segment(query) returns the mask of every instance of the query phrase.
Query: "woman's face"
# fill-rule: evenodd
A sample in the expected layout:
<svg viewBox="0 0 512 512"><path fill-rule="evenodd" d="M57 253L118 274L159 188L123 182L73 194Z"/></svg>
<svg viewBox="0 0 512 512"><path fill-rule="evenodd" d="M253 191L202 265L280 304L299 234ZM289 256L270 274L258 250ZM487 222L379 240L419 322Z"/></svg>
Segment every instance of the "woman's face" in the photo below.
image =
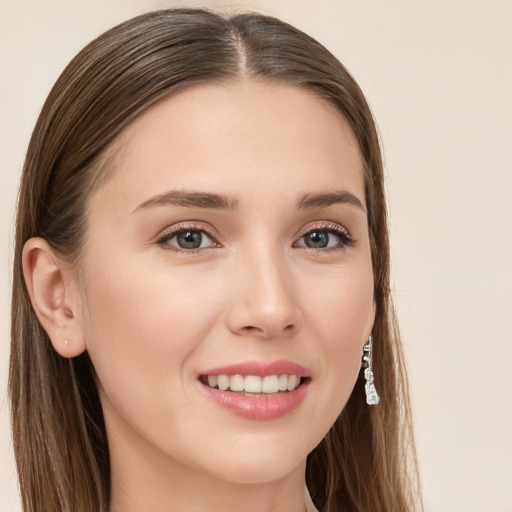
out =
<svg viewBox="0 0 512 512"><path fill-rule="evenodd" d="M114 464L152 465L200 472L234 483L262 483L281 478L304 465L307 454L321 441L347 402L360 368L362 348L371 331L374 318L373 283L361 157L349 125L335 109L311 93L289 86L246 81L229 85L198 86L176 93L146 110L121 133L111 175L89 199L88 232L83 261L83 332L97 375Z"/></svg>

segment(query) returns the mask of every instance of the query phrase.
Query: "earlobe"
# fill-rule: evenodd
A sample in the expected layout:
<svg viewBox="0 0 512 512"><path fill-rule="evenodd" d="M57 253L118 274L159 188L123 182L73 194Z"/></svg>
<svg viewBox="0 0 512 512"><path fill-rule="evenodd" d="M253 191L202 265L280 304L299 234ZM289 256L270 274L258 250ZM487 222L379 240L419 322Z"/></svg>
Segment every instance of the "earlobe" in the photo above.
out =
<svg viewBox="0 0 512 512"><path fill-rule="evenodd" d="M39 321L49 337L55 350L62 356L69 358L76 356L83 352L86 348L82 327L78 313L79 299L77 292L71 289L71 269L66 268L63 263L54 253L45 239L35 237L28 240L24 246L22 259L24 277L33 308Z"/></svg>

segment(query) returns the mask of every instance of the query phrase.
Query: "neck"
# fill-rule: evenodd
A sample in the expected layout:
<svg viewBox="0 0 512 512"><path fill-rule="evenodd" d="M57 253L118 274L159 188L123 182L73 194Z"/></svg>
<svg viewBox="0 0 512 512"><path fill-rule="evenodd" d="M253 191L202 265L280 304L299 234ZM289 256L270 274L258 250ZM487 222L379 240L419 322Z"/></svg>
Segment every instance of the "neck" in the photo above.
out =
<svg viewBox="0 0 512 512"><path fill-rule="evenodd" d="M150 510L154 512L168 512L178 510L240 512L305 512L304 484L305 480L305 460L288 474L277 480L242 483L230 481L179 462L141 439L128 439L123 435L111 431L109 437L111 468L111 502L109 512L140 512L140 510Z"/></svg>
<svg viewBox="0 0 512 512"><path fill-rule="evenodd" d="M152 464L142 464L138 461L130 467L115 465L112 469L112 494L110 512L138 512L142 510L150 510L154 512L167 512L179 510L238 512L242 510L246 512L305 512L304 492L304 467L299 467L293 474L275 482L245 484L226 482L207 474L199 473L175 463L164 472L155 472Z"/></svg>

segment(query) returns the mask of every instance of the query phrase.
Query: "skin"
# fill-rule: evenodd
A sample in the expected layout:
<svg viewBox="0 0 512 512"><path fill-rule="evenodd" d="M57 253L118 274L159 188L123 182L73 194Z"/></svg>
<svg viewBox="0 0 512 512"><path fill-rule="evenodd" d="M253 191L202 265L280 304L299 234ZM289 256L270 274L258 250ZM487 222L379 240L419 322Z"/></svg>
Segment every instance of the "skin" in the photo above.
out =
<svg viewBox="0 0 512 512"><path fill-rule="evenodd" d="M74 271L57 258L42 239L31 239L24 248L24 270L33 305L56 350L66 358L88 350L97 373L111 451L112 471L112 512L187 510L202 511L304 511L305 456L321 441L347 402L360 369L362 349L374 322L373 281L361 159L357 143L346 120L331 106L307 91L289 86L243 80L229 85L198 85L165 98L136 118L115 141L118 151L111 176L89 197L87 239L81 259L81 286ZM218 406L202 390L197 377L207 369L245 361L269 361L286 358L311 370L311 381L305 399L297 408L280 418L264 421L241 418ZM139 207L145 202L170 190L195 191L227 195L237 208L230 210L168 204ZM159 242L163 234L178 226L213 232L196 251L180 252L176 237ZM362 205L344 202L298 210L297 201L306 194L331 193L337 191L350 192ZM330 241L326 248L311 248L305 233L317 230ZM332 225L346 229L353 241L350 245L332 231Z"/></svg>

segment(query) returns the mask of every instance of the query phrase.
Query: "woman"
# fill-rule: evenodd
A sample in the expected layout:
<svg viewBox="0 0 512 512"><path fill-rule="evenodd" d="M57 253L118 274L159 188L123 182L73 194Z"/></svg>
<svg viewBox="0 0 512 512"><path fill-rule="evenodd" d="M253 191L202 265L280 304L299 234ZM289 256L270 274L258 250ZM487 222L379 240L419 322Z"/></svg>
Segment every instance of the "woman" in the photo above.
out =
<svg viewBox="0 0 512 512"><path fill-rule="evenodd" d="M375 126L363 95L345 68L318 42L279 20L249 13L227 17L200 10L170 10L150 13L128 21L100 36L75 57L60 77L44 105L29 146L20 191L15 255L10 383L15 451L24 511L239 510L256 511L407 511L415 507L415 468L406 466L410 431L406 382L399 339L389 294L389 256L381 158Z"/></svg>

